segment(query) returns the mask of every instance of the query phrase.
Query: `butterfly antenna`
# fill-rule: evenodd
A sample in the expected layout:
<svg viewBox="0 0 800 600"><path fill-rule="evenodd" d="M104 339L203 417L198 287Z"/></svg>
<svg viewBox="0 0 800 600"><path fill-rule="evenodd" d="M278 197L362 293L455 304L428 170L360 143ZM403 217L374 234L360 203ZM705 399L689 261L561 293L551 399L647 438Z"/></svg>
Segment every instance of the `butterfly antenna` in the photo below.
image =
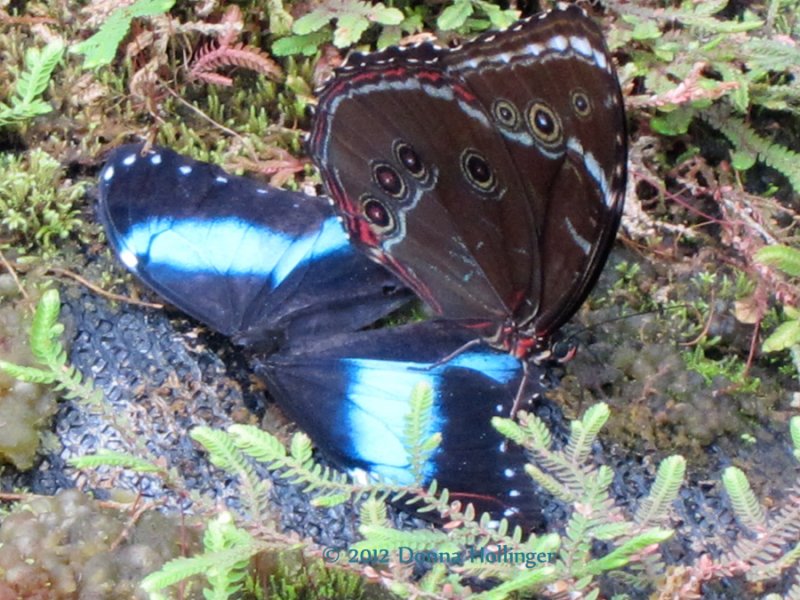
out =
<svg viewBox="0 0 800 600"><path fill-rule="evenodd" d="M568 344L571 348L577 344L576 339L580 336L600 326L609 324L641 316L656 314L661 316L670 311L681 309L687 309L692 306L689 304L680 304L667 307L659 306L653 309L642 311L621 315L595 323L589 326L582 327L559 342L559 344Z"/></svg>

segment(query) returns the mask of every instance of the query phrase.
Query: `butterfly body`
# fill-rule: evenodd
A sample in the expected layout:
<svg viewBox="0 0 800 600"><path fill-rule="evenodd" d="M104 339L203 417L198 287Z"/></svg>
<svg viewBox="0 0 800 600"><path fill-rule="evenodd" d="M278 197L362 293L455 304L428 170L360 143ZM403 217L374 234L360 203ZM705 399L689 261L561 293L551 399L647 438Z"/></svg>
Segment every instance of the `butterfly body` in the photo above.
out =
<svg viewBox="0 0 800 600"><path fill-rule="evenodd" d="M578 8L570 7L517 23L507 31L488 34L451 51L427 45L352 57L321 92L309 148L353 239L374 260L387 266L442 317L462 322L497 347L529 359L547 348L550 336L574 314L594 284L605 261L618 226L624 198L626 150L624 114L620 89L600 31Z"/></svg>

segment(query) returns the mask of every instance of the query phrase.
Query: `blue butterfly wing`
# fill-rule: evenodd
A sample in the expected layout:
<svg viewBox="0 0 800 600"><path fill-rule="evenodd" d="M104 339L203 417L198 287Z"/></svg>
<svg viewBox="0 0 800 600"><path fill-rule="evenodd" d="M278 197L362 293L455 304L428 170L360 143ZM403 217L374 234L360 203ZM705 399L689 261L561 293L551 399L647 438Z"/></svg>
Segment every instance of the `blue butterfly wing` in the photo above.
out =
<svg viewBox="0 0 800 600"><path fill-rule="evenodd" d="M357 330L383 317L412 297L392 275L356 252L326 199L273 188L250 179L234 176L211 164L195 161L162 147L143 153L142 144L119 147L110 155L100 175L98 211L111 244L121 261L139 278L171 304L239 343L267 347L288 339Z"/></svg>
<svg viewBox="0 0 800 600"><path fill-rule="evenodd" d="M451 498L473 503L479 512L488 511L496 518L506 517L529 528L540 524L540 501L532 481L524 471L525 452L491 427L492 416L509 416L522 375L522 364L509 354L481 346L465 350L442 365L437 362L475 338L473 333L450 322L431 321L400 327L347 334L298 344L256 362L256 370L283 408L329 457L345 469L359 469L401 484L413 484L413 475L404 446L404 429L412 391L417 383L426 382L434 390L433 416L428 436L439 431L443 440L423 469L426 483L433 479L451 492Z"/></svg>

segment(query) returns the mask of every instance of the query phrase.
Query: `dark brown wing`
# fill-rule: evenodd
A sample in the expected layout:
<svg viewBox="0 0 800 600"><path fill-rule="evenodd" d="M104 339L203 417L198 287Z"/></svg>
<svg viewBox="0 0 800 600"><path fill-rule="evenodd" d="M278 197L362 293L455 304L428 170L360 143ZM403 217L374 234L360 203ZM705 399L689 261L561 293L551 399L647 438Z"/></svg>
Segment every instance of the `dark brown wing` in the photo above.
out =
<svg viewBox="0 0 800 600"><path fill-rule="evenodd" d="M372 256L389 267L439 313L453 319L485 319L498 323L510 317L520 298L538 294L537 245L533 213L526 198L525 183L485 108L462 81L445 73L437 64L442 51L426 46L403 51L397 49L354 59L322 92L309 148L354 240Z"/></svg>
<svg viewBox="0 0 800 600"><path fill-rule="evenodd" d="M624 110L618 81L600 29L575 6L519 22L503 33L486 35L441 58L449 74L461 78L476 95L492 118L525 182L527 198L535 218L541 265L541 294L519 307L514 319L520 324L529 323L536 336L548 336L571 317L588 295L604 265L617 230L624 200L627 149Z"/></svg>

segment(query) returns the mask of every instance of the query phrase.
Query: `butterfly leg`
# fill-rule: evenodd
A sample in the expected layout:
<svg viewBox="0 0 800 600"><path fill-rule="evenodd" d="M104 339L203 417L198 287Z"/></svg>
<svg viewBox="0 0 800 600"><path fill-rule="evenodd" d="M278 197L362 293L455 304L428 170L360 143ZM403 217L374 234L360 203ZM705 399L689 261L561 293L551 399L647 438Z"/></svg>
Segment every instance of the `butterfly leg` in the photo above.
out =
<svg viewBox="0 0 800 600"><path fill-rule="evenodd" d="M463 353L476 346L481 344L483 340L477 338L467 342L455 350L428 366L425 370L431 370L442 366Z"/></svg>
<svg viewBox="0 0 800 600"><path fill-rule="evenodd" d="M525 398L530 376L529 361L522 361L523 369L522 379L521 380L515 396L514 402L511 410L510 417L513 419L518 411L522 406Z"/></svg>

